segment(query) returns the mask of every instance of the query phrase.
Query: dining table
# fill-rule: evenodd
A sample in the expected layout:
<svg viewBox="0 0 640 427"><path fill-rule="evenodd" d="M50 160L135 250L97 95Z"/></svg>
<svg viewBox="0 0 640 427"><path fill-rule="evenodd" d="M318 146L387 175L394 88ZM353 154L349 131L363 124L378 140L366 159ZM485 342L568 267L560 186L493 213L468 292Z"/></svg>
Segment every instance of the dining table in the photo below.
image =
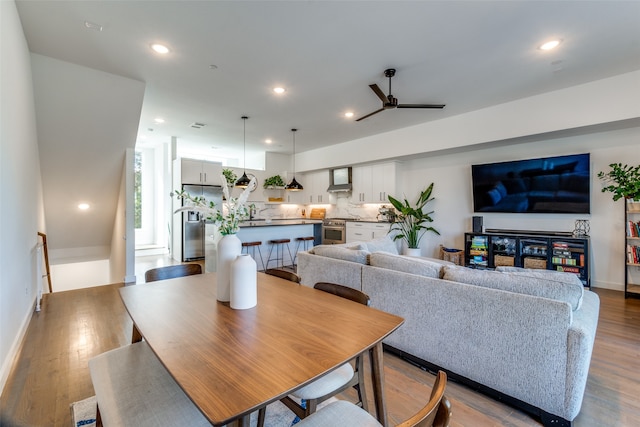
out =
<svg viewBox="0 0 640 427"><path fill-rule="evenodd" d="M258 272L257 277L258 304L253 308L241 310L232 309L229 303L216 300L216 273L209 273L123 287L119 292L134 325L133 341L144 339L172 377L213 426L221 426L235 422L241 426L248 425L250 414L282 398L360 355L370 354L369 376L372 386L376 417L383 426L388 425L384 394L383 339L403 324L403 318L310 287Z"/></svg>

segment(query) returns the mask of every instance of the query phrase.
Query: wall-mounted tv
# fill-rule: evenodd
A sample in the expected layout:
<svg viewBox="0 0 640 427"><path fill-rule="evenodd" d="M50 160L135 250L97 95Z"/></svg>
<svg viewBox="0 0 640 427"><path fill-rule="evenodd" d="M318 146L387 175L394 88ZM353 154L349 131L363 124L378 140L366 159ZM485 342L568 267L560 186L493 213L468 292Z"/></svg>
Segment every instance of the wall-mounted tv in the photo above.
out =
<svg viewBox="0 0 640 427"><path fill-rule="evenodd" d="M580 154L484 164L472 165L472 177L474 212L541 213L560 213L583 214L590 213L590 154Z"/></svg>

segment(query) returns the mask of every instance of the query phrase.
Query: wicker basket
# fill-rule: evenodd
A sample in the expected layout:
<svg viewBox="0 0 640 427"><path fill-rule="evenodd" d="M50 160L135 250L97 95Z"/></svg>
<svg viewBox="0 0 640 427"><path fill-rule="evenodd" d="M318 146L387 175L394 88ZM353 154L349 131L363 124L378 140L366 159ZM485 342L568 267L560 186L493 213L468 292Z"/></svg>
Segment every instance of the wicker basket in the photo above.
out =
<svg viewBox="0 0 640 427"><path fill-rule="evenodd" d="M462 250L450 250L452 249L446 250L441 244L440 249L440 259L451 262L458 265L464 265L464 256L465 252Z"/></svg>
<svg viewBox="0 0 640 427"><path fill-rule="evenodd" d="M541 269L547 269L546 260L537 258L524 258L524 268Z"/></svg>
<svg viewBox="0 0 640 427"><path fill-rule="evenodd" d="M511 256L498 255L494 255L494 264L496 267L501 266L513 266L515 265L514 260L515 262L515 258Z"/></svg>

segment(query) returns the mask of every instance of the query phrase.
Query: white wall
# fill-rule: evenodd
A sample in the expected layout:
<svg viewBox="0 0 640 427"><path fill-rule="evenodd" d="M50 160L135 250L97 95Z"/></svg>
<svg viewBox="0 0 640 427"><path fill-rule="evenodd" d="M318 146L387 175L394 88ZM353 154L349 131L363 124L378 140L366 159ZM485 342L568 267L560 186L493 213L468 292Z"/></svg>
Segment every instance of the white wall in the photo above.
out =
<svg viewBox="0 0 640 427"><path fill-rule="evenodd" d="M0 1L0 26L1 30L0 69L0 388L4 387L12 362L31 316L37 294L37 286L41 281L36 276L36 259L37 231L46 232L43 209L42 185L41 181L30 58L28 48L14 2Z"/></svg>

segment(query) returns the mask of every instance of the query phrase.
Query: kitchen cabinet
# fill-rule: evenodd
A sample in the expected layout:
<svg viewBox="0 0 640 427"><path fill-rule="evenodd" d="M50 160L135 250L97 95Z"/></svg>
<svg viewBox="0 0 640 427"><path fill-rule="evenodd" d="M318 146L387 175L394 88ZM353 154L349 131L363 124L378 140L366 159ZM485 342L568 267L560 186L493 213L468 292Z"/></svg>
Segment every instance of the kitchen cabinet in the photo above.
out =
<svg viewBox="0 0 640 427"><path fill-rule="evenodd" d="M321 171L311 172L304 175L304 182L301 182L304 188L304 203L311 204L332 204L332 199L331 194L326 191L329 186L329 170L323 170Z"/></svg>
<svg viewBox="0 0 640 427"><path fill-rule="evenodd" d="M180 162L181 169L180 174L182 184L216 185L221 187L222 183L220 177L222 173L222 164L218 162L211 162L193 159L182 158Z"/></svg>
<svg viewBox="0 0 640 427"><path fill-rule="evenodd" d="M346 221L346 243L368 241L372 240L388 235L391 223L359 222Z"/></svg>
<svg viewBox="0 0 640 427"><path fill-rule="evenodd" d="M352 172L353 181L352 200L353 203L388 203L388 196L391 195L395 197L397 192L397 167L395 162L381 164L353 167Z"/></svg>

